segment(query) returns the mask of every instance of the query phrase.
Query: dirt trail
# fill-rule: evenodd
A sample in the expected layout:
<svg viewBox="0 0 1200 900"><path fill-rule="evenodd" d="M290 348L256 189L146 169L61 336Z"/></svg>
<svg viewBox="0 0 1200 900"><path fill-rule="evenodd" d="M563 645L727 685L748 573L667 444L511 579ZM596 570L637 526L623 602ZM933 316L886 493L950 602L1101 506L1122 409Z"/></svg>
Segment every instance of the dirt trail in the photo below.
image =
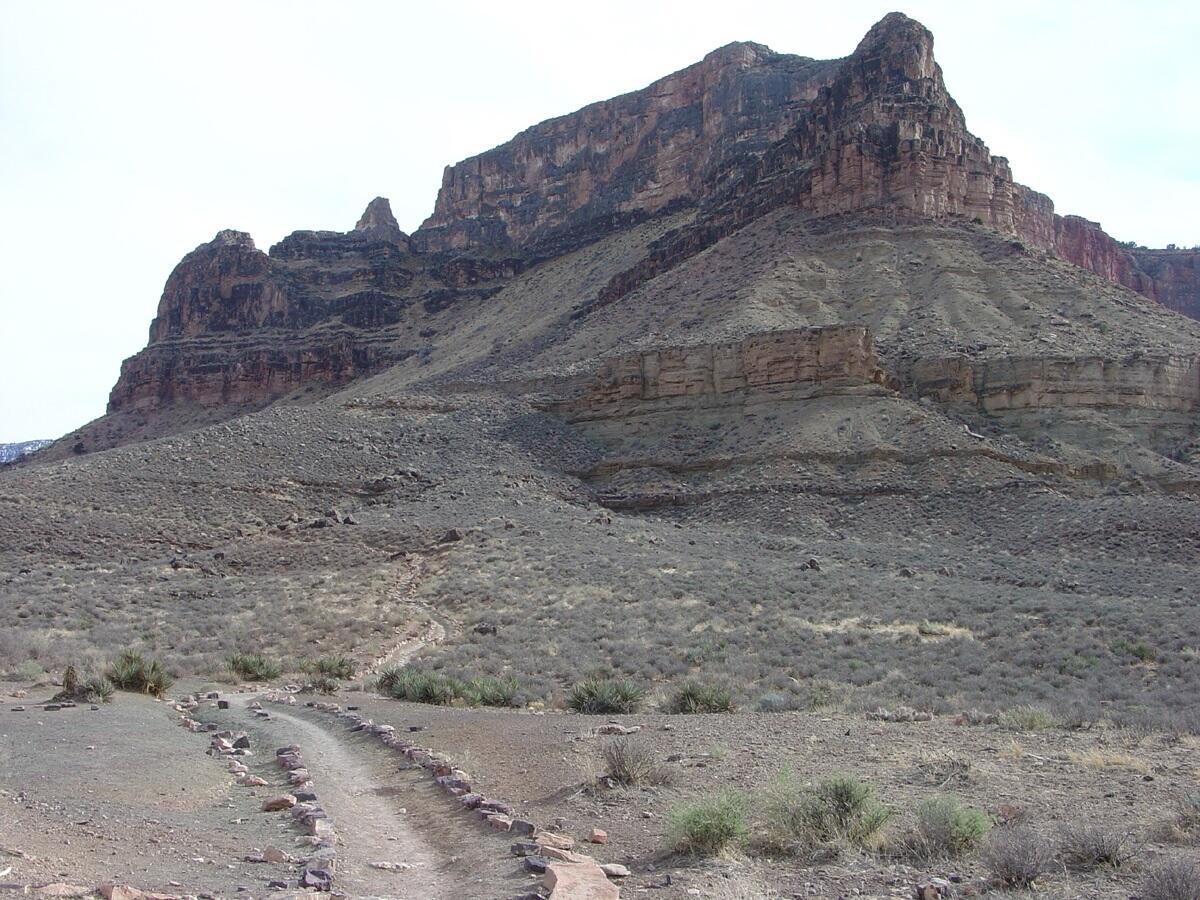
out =
<svg viewBox="0 0 1200 900"><path fill-rule="evenodd" d="M335 888L353 897L377 897L433 900L463 896L461 887L449 882L445 872L439 871L442 858L419 834L406 813L404 783L417 780L416 774L407 779L403 773L384 775L379 765L356 747L347 746L341 737L304 718L272 707L270 720L256 720L243 726L278 746L295 743L300 746L320 802L335 822L338 838L338 863ZM385 871L370 866L379 863L407 864L411 868L400 871ZM237 698L237 718L244 716L246 698Z"/></svg>
<svg viewBox="0 0 1200 900"><path fill-rule="evenodd" d="M371 675L385 667L405 665L423 648L442 643L447 637L447 629L434 615L430 608L416 599L417 590L422 580L429 574L430 558L419 557L413 560L406 560L397 577L396 582L387 592L388 601L394 606L401 604L410 606L427 619L418 632L404 637L377 657L364 671L363 675Z"/></svg>

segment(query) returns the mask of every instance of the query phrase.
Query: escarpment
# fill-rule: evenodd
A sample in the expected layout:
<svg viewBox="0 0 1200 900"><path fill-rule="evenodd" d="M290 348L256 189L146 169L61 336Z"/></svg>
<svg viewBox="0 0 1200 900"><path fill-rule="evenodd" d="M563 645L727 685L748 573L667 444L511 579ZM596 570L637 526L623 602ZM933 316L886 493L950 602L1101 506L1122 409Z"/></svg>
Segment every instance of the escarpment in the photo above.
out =
<svg viewBox="0 0 1200 900"><path fill-rule="evenodd" d="M1140 250L1118 243L1087 218L1058 215L1050 198L1015 182L1008 162L968 130L964 113L947 90L928 29L897 12L876 23L847 58L825 61L777 53L760 44L734 43L649 86L531 127L504 144L447 168L430 218L411 236L401 230L385 198L371 200L352 232L296 231L263 253L246 233L228 230L184 257L167 280L145 350L125 361L110 397L109 413L136 413L151 434L155 414L186 406L213 411L208 420L371 375L403 362L415 371L432 359L444 373L461 366L485 368L523 344L539 349L565 342L633 294L651 304L662 276L783 210L812 233L911 226L982 231L1043 266L1055 257L1192 317L1200 316L1200 252ZM540 273L585 248L612 258L592 267L605 278L567 295L539 292ZM788 297L776 297L761 330L853 325L875 319L869 311L846 317L828 302L823 318L787 310ZM488 303L501 292L503 304L530 304L524 315L488 336L480 323L494 314ZM1048 267L1038 281L1048 316L1061 316L1048 286L1065 275ZM980 312L988 334L1002 333L1011 310ZM889 303L890 269L868 252L879 279L880 303ZM691 342L667 331L654 342L669 347ZM591 352L561 364L591 364ZM925 345L907 354L934 358ZM722 270L722 278L736 284L737 271ZM1055 392L1033 394L1053 405ZM942 280L960 278L950 266ZM962 349L947 345L946 359Z"/></svg>

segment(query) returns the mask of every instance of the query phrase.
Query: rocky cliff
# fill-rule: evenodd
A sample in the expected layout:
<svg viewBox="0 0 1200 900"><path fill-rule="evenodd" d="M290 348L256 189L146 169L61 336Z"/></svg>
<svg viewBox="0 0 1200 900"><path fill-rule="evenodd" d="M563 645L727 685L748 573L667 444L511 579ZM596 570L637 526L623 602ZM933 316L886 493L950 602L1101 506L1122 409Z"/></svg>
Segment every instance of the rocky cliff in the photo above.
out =
<svg viewBox="0 0 1200 900"><path fill-rule="evenodd" d="M676 205L692 205L704 196L712 173L720 164L741 153L760 153L787 131L837 67L835 63L776 53L757 43L734 43L713 52L700 62L642 89L536 125L501 146L446 168L433 213L415 237L422 248L436 250L532 244L572 229L610 228Z"/></svg>
<svg viewBox="0 0 1200 900"><path fill-rule="evenodd" d="M146 349L123 363L119 379L110 396L108 411L151 410L184 403L204 407L261 405L309 383L339 384L390 365L418 351L423 342L403 318L411 308L435 312L459 298L495 290L486 284L513 271L500 262L464 267L411 254L407 236L398 227L387 200L377 197L367 208L353 232L297 231L263 253L248 234L227 229L186 256L168 278Z"/></svg>
<svg viewBox="0 0 1200 900"><path fill-rule="evenodd" d="M297 231L264 253L243 232L225 231L183 258L167 281L145 350L125 362L108 410L151 410L184 402L206 407L260 405L312 382L338 384L431 349L431 318L462 299L487 298L523 271L650 218L672 222L649 247L622 256L622 267L577 302L572 318L586 317L780 207L802 211L816 229L842 215L884 225L911 222L981 226L1056 256L1190 315L1200 316L1200 253L1132 250L1117 243L1092 221L1056 214L1051 199L1015 182L1008 164L968 130L963 112L947 91L927 28L895 12L875 24L848 58L828 62L776 53L759 44L736 43L713 52L700 62L644 88L529 128L505 144L447 168L432 216L410 237L400 229L385 198L373 199L352 232Z"/></svg>

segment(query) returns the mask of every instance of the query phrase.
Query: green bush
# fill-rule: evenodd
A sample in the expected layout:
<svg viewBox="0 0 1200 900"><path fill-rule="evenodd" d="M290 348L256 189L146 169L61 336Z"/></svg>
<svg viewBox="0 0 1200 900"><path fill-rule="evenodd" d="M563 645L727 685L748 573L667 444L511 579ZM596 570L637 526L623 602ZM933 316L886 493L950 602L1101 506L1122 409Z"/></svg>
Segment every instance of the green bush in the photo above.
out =
<svg viewBox="0 0 1200 900"><path fill-rule="evenodd" d="M588 714L606 714L629 713L636 711L644 697L644 691L629 679L593 677L576 684L566 701L568 706L578 712Z"/></svg>
<svg viewBox="0 0 1200 900"><path fill-rule="evenodd" d="M675 808L670 812L668 839L671 848L676 851L709 855L713 855L743 842L749 833L746 819L749 803L745 795L735 791L723 791L711 797Z"/></svg>
<svg viewBox="0 0 1200 900"><path fill-rule="evenodd" d="M721 685L708 685L695 681L686 681L670 697L665 707L666 712L675 714L720 713L732 712L734 708L731 692L728 687Z"/></svg>
<svg viewBox="0 0 1200 900"><path fill-rule="evenodd" d="M871 786L851 776L839 775L828 778L811 787L800 787L794 775L784 774L776 783L766 801L767 824L776 839L782 843L819 844L843 840L861 846L869 842L892 817L892 810L877 801Z"/></svg>
<svg viewBox="0 0 1200 900"><path fill-rule="evenodd" d="M104 677L117 689L162 697L173 682L159 660L147 660L136 651L126 650L111 664Z"/></svg>
<svg viewBox="0 0 1200 900"><path fill-rule="evenodd" d="M515 701L519 690L519 685L516 679L510 677L506 678L489 676L483 676L470 679L465 686L464 697L471 705L479 705L493 707L511 707L517 705Z"/></svg>
<svg viewBox="0 0 1200 900"><path fill-rule="evenodd" d="M956 798L946 796L928 798L917 806L917 820L914 836L914 849L929 858L946 857L958 857L976 849L982 841L990 826L987 816L980 810L962 805Z"/></svg>
<svg viewBox="0 0 1200 900"><path fill-rule="evenodd" d="M282 671L282 666L277 662L257 653L252 654L237 652L226 657L226 664L230 671L242 681L270 681L279 677Z"/></svg>
<svg viewBox="0 0 1200 900"><path fill-rule="evenodd" d="M311 664L311 670L314 674L342 680L348 680L353 678L355 674L355 665L352 659L344 655L321 657Z"/></svg>
<svg viewBox="0 0 1200 900"><path fill-rule="evenodd" d="M336 694L341 689L341 682L336 678L325 675L318 675L306 685L306 689L312 692L328 695Z"/></svg>
<svg viewBox="0 0 1200 900"><path fill-rule="evenodd" d="M115 691L113 684L107 679L101 676L93 676L84 680L79 687L77 696L85 702L94 704L111 702Z"/></svg>
<svg viewBox="0 0 1200 900"><path fill-rule="evenodd" d="M465 693L465 685L458 680L441 674L404 666L402 667L390 667L381 671L377 679L377 691L389 697L404 701L438 705L448 705Z"/></svg>

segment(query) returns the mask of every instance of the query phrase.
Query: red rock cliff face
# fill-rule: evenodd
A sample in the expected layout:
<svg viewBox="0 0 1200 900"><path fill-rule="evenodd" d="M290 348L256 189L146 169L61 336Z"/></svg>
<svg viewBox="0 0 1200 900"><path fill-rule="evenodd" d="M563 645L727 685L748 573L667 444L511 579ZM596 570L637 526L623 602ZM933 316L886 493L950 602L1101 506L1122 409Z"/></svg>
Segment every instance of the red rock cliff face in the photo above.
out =
<svg viewBox="0 0 1200 900"><path fill-rule="evenodd" d="M146 349L125 361L109 399L108 411L152 411L180 405L258 407L309 383L339 384L389 366L420 350L399 327L405 316L435 314L460 296L496 290L490 283L513 274L515 266L502 260L471 266L414 256L385 199L375 198L351 233L297 231L263 254L245 232L224 231L183 258L167 280Z"/></svg>
<svg viewBox="0 0 1200 900"><path fill-rule="evenodd" d="M776 53L761 45L737 42L713 52L700 62L642 89L531 127L504 145L446 168L434 211L415 237L422 249L439 250L514 244L526 245L566 229L586 227L588 223L651 214L673 204L697 202L714 167L737 153L760 152L786 132L834 71L836 64Z"/></svg>

